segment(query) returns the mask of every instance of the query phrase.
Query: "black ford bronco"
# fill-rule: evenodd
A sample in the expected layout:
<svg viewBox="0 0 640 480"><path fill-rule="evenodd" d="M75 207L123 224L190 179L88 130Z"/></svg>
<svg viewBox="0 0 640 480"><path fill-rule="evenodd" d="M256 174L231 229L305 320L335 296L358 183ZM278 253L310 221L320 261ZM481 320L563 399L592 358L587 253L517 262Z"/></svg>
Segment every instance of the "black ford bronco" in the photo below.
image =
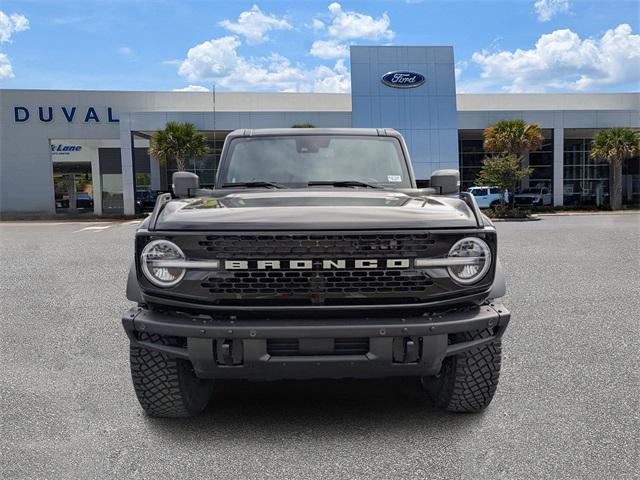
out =
<svg viewBox="0 0 640 480"><path fill-rule="evenodd" d="M418 189L404 139L391 129L274 129L234 131L225 139L215 189L201 189L196 175L182 171L173 175L173 194L160 194L152 213L140 226L135 237L135 262L128 277L127 298L137 304L122 317L130 342L131 373L138 400L149 415L173 417L195 415L207 405L216 379L347 378L417 376L434 404L449 411L476 412L489 405L497 386L501 360L501 339L510 318L509 311L495 300L505 294L504 278L497 257L496 230L469 193L460 193L457 170L438 170Z"/></svg>

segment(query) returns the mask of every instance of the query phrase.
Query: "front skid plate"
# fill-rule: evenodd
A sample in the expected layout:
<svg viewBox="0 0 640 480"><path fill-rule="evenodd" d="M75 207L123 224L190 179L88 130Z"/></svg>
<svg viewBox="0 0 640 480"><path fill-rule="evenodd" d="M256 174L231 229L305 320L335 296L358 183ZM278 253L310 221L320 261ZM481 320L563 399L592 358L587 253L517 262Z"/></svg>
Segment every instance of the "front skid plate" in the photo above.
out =
<svg viewBox="0 0 640 480"><path fill-rule="evenodd" d="M133 345L156 350L191 361L198 376L205 378L237 378L248 379L378 377L401 375L426 375L438 373L444 357L494 341L501 337L510 319L510 313L501 304L492 304L479 307L420 317L396 318L329 319L220 320L186 315L155 312L140 308L132 308L122 320ZM267 353L267 339L301 338L344 338L367 337L370 343L369 353L362 355L330 355L274 356ZM393 337L421 337L422 351L419 361L410 363L396 363L393 359ZM222 365L216 354L216 343L234 341L242 341L242 365ZM495 335L479 341L448 345L448 333L495 328ZM175 347L138 340L135 331L187 338L187 348Z"/></svg>

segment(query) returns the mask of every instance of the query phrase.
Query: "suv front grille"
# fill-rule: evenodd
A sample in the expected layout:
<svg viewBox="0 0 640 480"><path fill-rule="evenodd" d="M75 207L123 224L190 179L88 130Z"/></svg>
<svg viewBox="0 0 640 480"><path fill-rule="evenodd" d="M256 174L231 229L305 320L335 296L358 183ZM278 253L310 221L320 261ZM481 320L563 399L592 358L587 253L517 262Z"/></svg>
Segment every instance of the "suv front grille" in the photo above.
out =
<svg viewBox="0 0 640 480"><path fill-rule="evenodd" d="M427 288L433 285L433 281L421 270L399 270L353 270L319 271L315 270L303 271L253 271L216 273L200 285L213 294L225 293L234 296L276 296L285 298L290 295L315 295L348 296L359 293L367 294L410 293L422 292Z"/></svg>
<svg viewBox="0 0 640 480"><path fill-rule="evenodd" d="M444 258L454 243L468 233L453 229L448 231L343 232L241 233L192 233L166 236L181 248L188 259L220 260L220 270L189 271L183 281L164 294L171 294L217 306L293 306L297 307L316 306L407 304L426 302L468 290L486 288L492 278L471 287L462 287L452 282L446 273L413 267L415 258ZM292 261L301 261L310 267L292 268ZM272 265L260 267L261 261L278 262L277 268ZM495 248L494 235L482 235ZM324 262L344 261L339 268L332 263L328 268ZM364 261L371 261L371 268L357 264ZM398 267L393 261L403 261Z"/></svg>
<svg viewBox="0 0 640 480"><path fill-rule="evenodd" d="M198 241L198 245L209 252L215 252L217 258L251 259L256 258L285 258L289 257L302 258L313 257L328 255L332 257L373 255L378 256L418 256L428 251L430 246L435 242L428 233L392 233L384 234L351 234L347 235L335 234L296 234L208 236Z"/></svg>

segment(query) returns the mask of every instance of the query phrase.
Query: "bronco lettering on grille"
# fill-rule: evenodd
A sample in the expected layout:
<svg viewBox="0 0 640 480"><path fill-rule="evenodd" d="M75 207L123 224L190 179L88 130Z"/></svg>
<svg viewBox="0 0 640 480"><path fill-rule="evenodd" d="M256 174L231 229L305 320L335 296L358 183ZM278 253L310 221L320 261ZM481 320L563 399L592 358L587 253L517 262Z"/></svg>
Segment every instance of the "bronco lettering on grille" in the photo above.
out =
<svg viewBox="0 0 640 480"><path fill-rule="evenodd" d="M260 270L279 270L283 269L294 270L308 270L359 269L370 269L385 268L389 269L398 268L410 268L410 260L397 258L380 260L376 259L341 259L329 260L325 259L311 260L226 260L223 267L227 270L247 270L251 269Z"/></svg>

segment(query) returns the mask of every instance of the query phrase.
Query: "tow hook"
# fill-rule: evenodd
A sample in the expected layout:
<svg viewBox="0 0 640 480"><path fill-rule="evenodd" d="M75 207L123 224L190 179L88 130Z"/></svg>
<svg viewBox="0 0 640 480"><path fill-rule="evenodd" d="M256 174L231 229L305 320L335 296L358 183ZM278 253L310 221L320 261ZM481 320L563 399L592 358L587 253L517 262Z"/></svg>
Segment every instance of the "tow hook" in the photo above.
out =
<svg viewBox="0 0 640 480"><path fill-rule="evenodd" d="M394 363L414 363L418 361L420 357L421 345L421 337L394 337L393 342L393 359Z"/></svg>
<svg viewBox="0 0 640 480"><path fill-rule="evenodd" d="M243 362L243 347L242 340L238 339L225 339L216 341L216 353L217 363L221 365L241 365Z"/></svg>

